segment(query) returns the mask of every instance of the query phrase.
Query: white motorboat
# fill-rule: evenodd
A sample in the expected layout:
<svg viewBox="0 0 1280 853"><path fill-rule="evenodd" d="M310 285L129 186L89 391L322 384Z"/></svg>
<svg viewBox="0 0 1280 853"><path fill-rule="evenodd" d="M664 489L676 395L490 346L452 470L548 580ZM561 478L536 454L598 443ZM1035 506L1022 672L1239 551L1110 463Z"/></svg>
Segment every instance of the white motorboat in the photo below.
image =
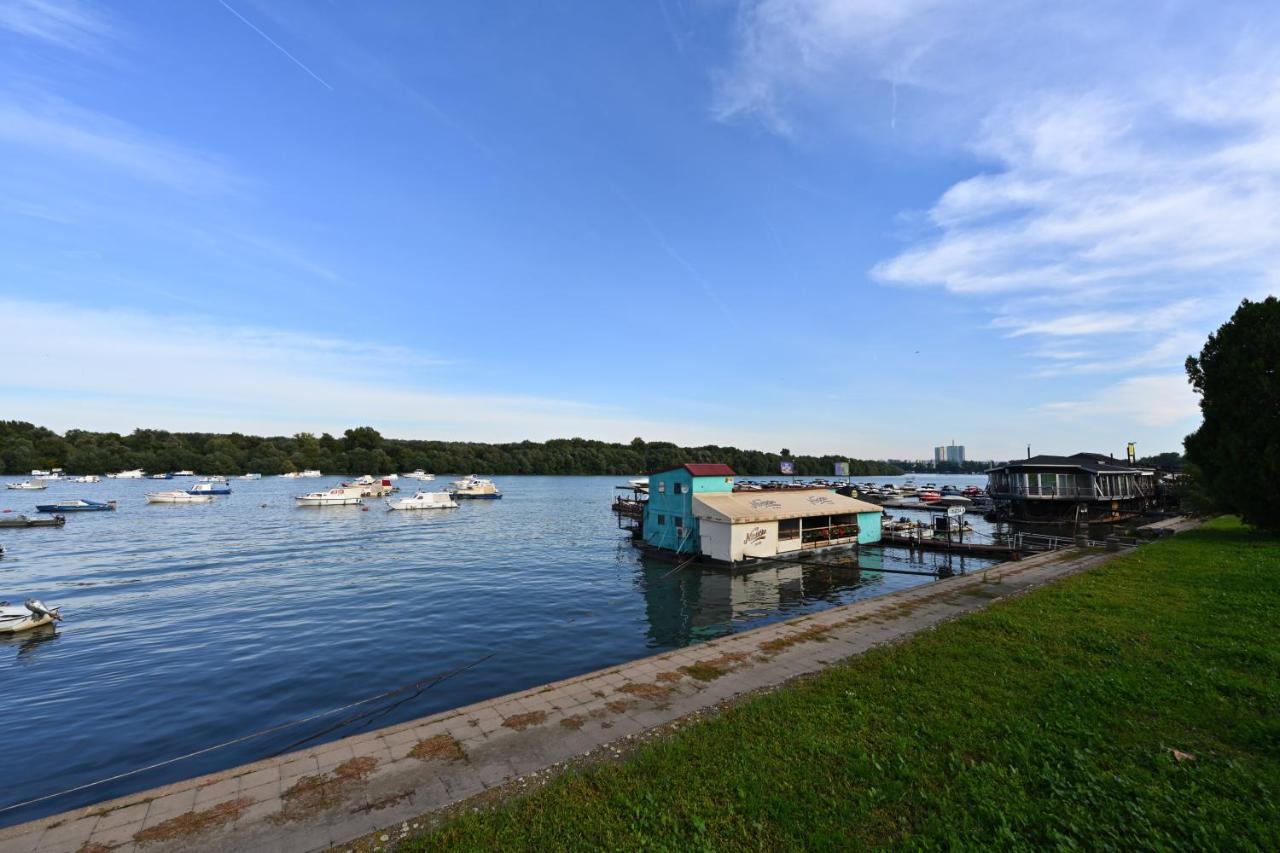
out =
<svg viewBox="0 0 1280 853"><path fill-rule="evenodd" d="M247 473L240 476L239 479L246 480L262 480L262 473Z"/></svg>
<svg viewBox="0 0 1280 853"><path fill-rule="evenodd" d="M22 607L14 606L0 600L0 634L14 633L34 628L61 620L59 609L48 607L36 599L27 599Z"/></svg>
<svg viewBox="0 0 1280 853"><path fill-rule="evenodd" d="M459 507L457 503L448 492L434 492L418 491L412 497L386 500L388 510L446 509Z"/></svg>
<svg viewBox="0 0 1280 853"><path fill-rule="evenodd" d="M299 473L297 476L303 478L318 478L322 476L322 472L320 470L312 469L308 469Z"/></svg>
<svg viewBox="0 0 1280 853"><path fill-rule="evenodd" d="M435 475L424 471L421 469L416 469L412 472L403 474L403 478L427 482L435 480Z"/></svg>
<svg viewBox="0 0 1280 853"><path fill-rule="evenodd" d="M190 477L195 476L195 472L191 470L182 470L173 472L173 477Z"/></svg>
<svg viewBox="0 0 1280 853"><path fill-rule="evenodd" d="M473 474L460 480L454 481L452 491L455 498L483 499L495 499L503 497L492 480L480 478Z"/></svg>
<svg viewBox="0 0 1280 853"><path fill-rule="evenodd" d="M47 483L43 480L34 479L20 482L6 484L6 488L12 490L43 490L47 488Z"/></svg>
<svg viewBox="0 0 1280 853"><path fill-rule="evenodd" d="M97 475L82 475L84 476L72 477L69 481L73 483L84 484L92 484L99 483L101 478Z"/></svg>
<svg viewBox="0 0 1280 853"><path fill-rule="evenodd" d="M277 475L279 479L280 478L291 479L296 479L300 476L298 472L288 472Z"/></svg>
<svg viewBox="0 0 1280 853"><path fill-rule="evenodd" d="M113 479L142 479L145 477L145 473L140 469L131 469L133 470L123 471L115 473L107 474L107 477Z"/></svg>
<svg viewBox="0 0 1280 853"><path fill-rule="evenodd" d="M296 497L297 506L323 506L356 505L363 503L363 498L357 493L353 493L353 490L345 488L335 488L325 491L319 491Z"/></svg>
<svg viewBox="0 0 1280 853"><path fill-rule="evenodd" d="M180 490L159 492L145 493L146 503L161 503L184 504L207 503L213 500L213 494L195 494Z"/></svg>
<svg viewBox="0 0 1280 853"><path fill-rule="evenodd" d="M60 468L54 468L47 471L36 469L31 470L31 478L48 481L56 481L66 479L64 475L64 469Z"/></svg>

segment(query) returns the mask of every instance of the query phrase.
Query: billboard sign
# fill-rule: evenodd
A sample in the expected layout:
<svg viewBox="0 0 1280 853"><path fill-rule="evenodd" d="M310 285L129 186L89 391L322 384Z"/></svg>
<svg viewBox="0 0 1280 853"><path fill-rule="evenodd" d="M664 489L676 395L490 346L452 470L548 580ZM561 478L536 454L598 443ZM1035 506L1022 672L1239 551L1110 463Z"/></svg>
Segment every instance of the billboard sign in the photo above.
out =
<svg viewBox="0 0 1280 853"><path fill-rule="evenodd" d="M782 460L780 463L780 472L784 475L795 475L795 463L791 460Z"/></svg>
<svg viewBox="0 0 1280 853"><path fill-rule="evenodd" d="M947 513L948 517L959 517L965 515L965 507L961 506L949 506L947 509Z"/></svg>

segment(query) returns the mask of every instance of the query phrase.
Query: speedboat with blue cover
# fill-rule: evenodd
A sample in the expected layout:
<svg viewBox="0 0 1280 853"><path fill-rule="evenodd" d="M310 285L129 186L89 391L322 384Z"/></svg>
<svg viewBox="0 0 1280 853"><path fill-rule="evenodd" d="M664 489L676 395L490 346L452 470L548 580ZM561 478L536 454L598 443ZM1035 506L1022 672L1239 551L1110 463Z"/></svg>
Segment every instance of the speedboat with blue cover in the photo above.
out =
<svg viewBox="0 0 1280 853"><path fill-rule="evenodd" d="M43 513L82 512L97 511L114 511L117 507L117 502L113 500L104 502L79 499L71 499L49 504L37 505L36 510Z"/></svg>
<svg viewBox="0 0 1280 853"><path fill-rule="evenodd" d="M191 489L185 490L192 495L227 495L231 494L231 489L227 480L218 478L209 478L195 484Z"/></svg>

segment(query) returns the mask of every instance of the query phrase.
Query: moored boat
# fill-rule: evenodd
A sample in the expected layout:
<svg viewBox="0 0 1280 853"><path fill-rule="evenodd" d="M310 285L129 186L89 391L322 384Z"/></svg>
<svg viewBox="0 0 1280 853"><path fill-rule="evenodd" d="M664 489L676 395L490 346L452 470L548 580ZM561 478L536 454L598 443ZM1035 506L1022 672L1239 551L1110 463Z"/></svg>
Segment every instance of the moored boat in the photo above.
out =
<svg viewBox="0 0 1280 853"><path fill-rule="evenodd" d="M14 606L0 600L0 634L17 633L61 620L59 609L55 607L48 607L36 599L27 599L22 607Z"/></svg>
<svg viewBox="0 0 1280 853"><path fill-rule="evenodd" d="M412 497L386 500L388 510L444 509L457 508L458 504L448 492L434 492L418 491Z"/></svg>
<svg viewBox="0 0 1280 853"><path fill-rule="evenodd" d="M66 519L64 515L55 515L50 518L31 518L25 515L20 514L16 515L0 517L0 528L52 527L60 527L65 525Z"/></svg>
<svg viewBox="0 0 1280 853"><path fill-rule="evenodd" d="M197 495L231 495L231 489L229 483L224 478L207 478L195 484L190 489L186 490L188 494Z"/></svg>
<svg viewBox="0 0 1280 853"><path fill-rule="evenodd" d="M97 475L84 475L82 476L72 477L69 481L73 483L82 484L95 484L100 482L101 478Z"/></svg>
<svg viewBox="0 0 1280 853"><path fill-rule="evenodd" d="M350 489L338 487L324 491L314 492L296 497L295 500L299 507L322 506L358 505L363 503L363 498L357 493L353 493Z"/></svg>
<svg viewBox="0 0 1280 853"><path fill-rule="evenodd" d="M47 488L47 483L42 480L36 480L35 479L14 483L10 483L6 484L6 488L12 490L43 490Z"/></svg>
<svg viewBox="0 0 1280 853"><path fill-rule="evenodd" d="M117 502L113 500L103 502L78 499L70 499L48 504L37 505L37 511L43 513L81 512L96 511L111 511L117 509Z"/></svg>
<svg viewBox="0 0 1280 853"><path fill-rule="evenodd" d="M147 475L147 479L156 480L168 480L173 479L173 475L170 473L164 472Z"/></svg>
<svg viewBox="0 0 1280 853"><path fill-rule="evenodd" d="M239 479L244 480L262 480L262 473L247 473L240 476Z"/></svg>
<svg viewBox="0 0 1280 853"><path fill-rule="evenodd" d="M473 474L453 482L451 492L455 498L482 499L494 499L501 498L502 494L497 488L493 481L480 478Z"/></svg>
<svg viewBox="0 0 1280 853"><path fill-rule="evenodd" d="M134 469L126 471L122 471L115 473L111 473L107 474L107 477L113 479L143 479L145 475L141 469Z"/></svg>
<svg viewBox="0 0 1280 853"><path fill-rule="evenodd" d="M435 475L424 471L423 469L416 469L412 472L403 474L401 476L407 479L411 479L426 482L435 480Z"/></svg>
<svg viewBox="0 0 1280 853"><path fill-rule="evenodd" d="M303 478L318 478L322 476L322 471L315 469L308 469L299 473L297 476Z"/></svg>
<svg viewBox="0 0 1280 853"><path fill-rule="evenodd" d="M144 496L147 503L192 504L199 503L207 503L213 501L213 494L198 494L181 490L147 493Z"/></svg>

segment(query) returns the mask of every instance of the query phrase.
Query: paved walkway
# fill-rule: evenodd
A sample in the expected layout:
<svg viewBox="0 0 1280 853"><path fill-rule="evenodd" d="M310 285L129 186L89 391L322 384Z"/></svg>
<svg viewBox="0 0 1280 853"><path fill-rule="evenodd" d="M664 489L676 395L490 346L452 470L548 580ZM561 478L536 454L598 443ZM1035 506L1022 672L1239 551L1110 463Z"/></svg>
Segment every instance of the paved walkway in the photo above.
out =
<svg viewBox="0 0 1280 853"><path fill-rule="evenodd" d="M0 830L0 853L105 853L109 851L313 851L347 843L384 827L394 827L387 837L401 837L403 823L531 774L760 689L776 686L887 642L898 640L999 599L1092 567L1114 555L1070 550L1009 563L843 606L297 752Z"/></svg>

